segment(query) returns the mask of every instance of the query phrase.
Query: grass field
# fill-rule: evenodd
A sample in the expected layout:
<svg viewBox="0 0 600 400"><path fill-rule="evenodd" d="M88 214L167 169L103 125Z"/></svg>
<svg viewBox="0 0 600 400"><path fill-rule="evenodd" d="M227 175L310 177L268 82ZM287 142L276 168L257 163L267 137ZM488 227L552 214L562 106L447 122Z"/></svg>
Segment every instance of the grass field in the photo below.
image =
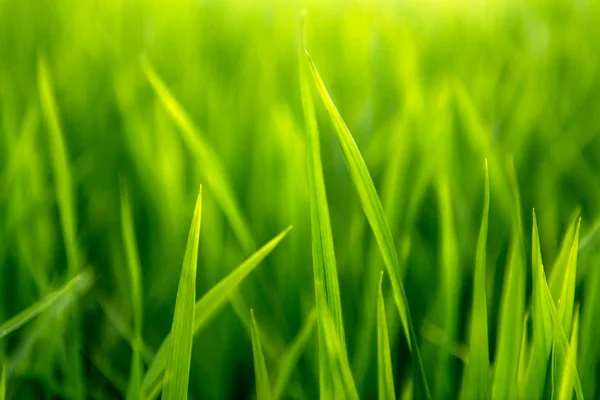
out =
<svg viewBox="0 0 600 400"><path fill-rule="evenodd" d="M0 400L9 399L309 399L600 398L600 82L600 2L591 0L318 2L25 0L0 0Z"/></svg>

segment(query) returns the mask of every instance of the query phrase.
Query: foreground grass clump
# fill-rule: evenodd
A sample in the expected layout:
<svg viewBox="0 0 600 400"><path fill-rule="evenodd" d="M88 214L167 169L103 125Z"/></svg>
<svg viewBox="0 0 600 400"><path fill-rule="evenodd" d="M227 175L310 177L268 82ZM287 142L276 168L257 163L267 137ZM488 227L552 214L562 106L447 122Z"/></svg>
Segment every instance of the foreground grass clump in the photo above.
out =
<svg viewBox="0 0 600 400"><path fill-rule="evenodd" d="M534 3L386 2L251 4L243 2L49 2L0 0L0 399L59 398L329 399L396 398L597 398L600 394L600 237L600 58L600 10L598 2L543 1Z"/></svg>

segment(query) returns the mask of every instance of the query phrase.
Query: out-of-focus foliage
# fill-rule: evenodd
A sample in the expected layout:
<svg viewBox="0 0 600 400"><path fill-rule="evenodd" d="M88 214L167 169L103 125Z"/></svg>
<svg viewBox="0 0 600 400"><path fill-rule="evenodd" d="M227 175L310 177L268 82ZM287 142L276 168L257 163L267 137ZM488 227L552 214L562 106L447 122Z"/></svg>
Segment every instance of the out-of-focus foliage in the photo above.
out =
<svg viewBox="0 0 600 400"><path fill-rule="evenodd" d="M158 392L170 378L141 382L154 358L172 327L179 278L198 188L203 183L202 221L195 288L196 301L253 254L255 258L215 301L193 342L188 392L194 400L256 397L252 331L260 368L261 394L311 400L319 395L320 366L325 359L333 388L364 398L378 397L378 364L386 368L386 395L421 397L417 345L432 398L455 398L462 393L486 393L490 396L536 395L596 398L600 395L600 239L597 235L600 213L600 2L591 0L485 1L436 1L268 2L179 0L167 1L0 0L0 325L17 320L18 326L0 335L1 396L11 399L64 398L118 398ZM361 156L376 190L368 198L382 203L384 218L377 216L375 226L389 225L391 240L378 244L364 210L354 168ZM332 99L324 103L309 69L304 71L319 135L308 136L299 83L305 45ZM312 247L317 233L333 239L320 256L338 276L323 287L328 309L316 305ZM407 340L390 282L403 282L415 336ZM477 379L463 377L475 342L477 364L489 369L487 385L462 388ZM344 144L353 139L358 150L348 164L329 113L336 109L346 125ZM485 158L489 169L489 216L485 249L477 248L485 201ZM378 358L378 328L386 326L390 359ZM315 150L319 153L326 199L310 183L317 175ZM331 220L311 229L311 200ZM259 253L254 252L291 224L295 228ZM86 287L57 296L79 278L86 277ZM486 310L473 310L473 295L486 298ZM122 222L121 191L127 189L127 220ZM306 42L301 39L301 9L306 9ZM397 261L386 266L382 255L396 253ZM380 273L394 265L385 276L380 298ZM538 231L532 237L534 208ZM226 295L231 304L219 309Z"/></svg>

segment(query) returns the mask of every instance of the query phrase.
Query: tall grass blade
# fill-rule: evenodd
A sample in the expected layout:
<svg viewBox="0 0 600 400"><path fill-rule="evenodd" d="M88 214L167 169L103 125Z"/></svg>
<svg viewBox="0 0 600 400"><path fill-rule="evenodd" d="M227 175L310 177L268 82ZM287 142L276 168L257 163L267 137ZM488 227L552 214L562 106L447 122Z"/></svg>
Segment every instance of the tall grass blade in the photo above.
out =
<svg viewBox="0 0 600 400"><path fill-rule="evenodd" d="M509 178L512 190L514 219L512 241L508 257L507 271L505 275L499 315L498 332L498 341L494 366L494 373L491 394L491 399L502 399L511 398L517 396L518 366L522 336L525 294L525 267L522 234L522 223L518 185L515 171L511 161L509 168Z"/></svg>
<svg viewBox="0 0 600 400"><path fill-rule="evenodd" d="M194 330L195 293L197 264L202 208L202 187L200 187L189 234L180 277L171 332L171 336L165 369L167 376L173 376L166 383L162 393L162 400L169 400L186 399L188 388Z"/></svg>
<svg viewBox="0 0 600 400"><path fill-rule="evenodd" d="M47 294L44 298L35 303L0 325L0 340L21 327L45 311L56 305L60 305L67 299L80 296L88 290L92 282L92 273L88 270L84 270L60 288Z"/></svg>
<svg viewBox="0 0 600 400"><path fill-rule="evenodd" d="M558 395L558 400L568 400L572 399L576 368L576 362L578 347L579 325L579 307L576 307L573 320L573 329L571 335L571 339L570 346L567 352L566 361L566 365L564 366L560 382L560 387Z"/></svg>
<svg viewBox="0 0 600 400"><path fill-rule="evenodd" d="M475 271L473 281L473 301L469 341L469 360L465 370L461 396L465 399L477 398L481 399L488 398L488 387L490 363L489 358L487 317L486 282L486 249L489 219L490 187L488 167L486 159L485 168L485 192L483 213L477 245L475 261Z"/></svg>
<svg viewBox="0 0 600 400"><path fill-rule="evenodd" d="M357 146L350 132L330 97L314 63L306 50L307 61L313 76L316 87L332 121L337 138L341 146L351 178L358 193L363 210L372 229L381 252L391 283L394 298L410 348L414 356L419 380L419 388L422 392L422 397L429 398L430 394L419 350L418 343L410 313L407 298L399 272L400 268L393 238L380 200L369 172Z"/></svg>
<svg viewBox="0 0 600 400"><path fill-rule="evenodd" d="M132 345L133 351L129 384L127 395L128 399L133 400L141 398L141 382L143 371L141 356L142 336L142 320L143 316L142 303L142 295L141 270L135 235L134 225L131 213L131 206L129 193L129 189L121 181L121 232L126 255L131 293L131 302L133 310L133 330Z"/></svg>
<svg viewBox="0 0 600 400"><path fill-rule="evenodd" d="M209 319L219 310L222 305L226 303L230 296L244 279L250 273L267 257L293 227L290 226L254 253L232 272L218 283L206 293L196 302L193 321L193 333L196 334L201 330ZM154 383L158 380L165 369L167 358L167 351L169 348L171 340L171 333L163 341L147 371L142 382L142 387L143 393L148 393L152 388Z"/></svg>
<svg viewBox="0 0 600 400"><path fill-rule="evenodd" d="M300 85L307 140L307 158L310 204L313 268L316 306L319 326L320 353L319 357L320 379L320 389L321 397L327 397L331 390L328 386L329 380L328 366L332 363L326 360L327 352L324 351L323 342L333 340L322 336L328 331L323 329L325 315L328 311L332 316L335 329L330 332L337 335L342 351L346 353L345 337L336 262L324 179L322 169L319 134L316 120L313 100L308 81L308 72L301 53L300 55ZM302 44L301 51L304 46L305 28L305 15L303 15L302 28Z"/></svg>
<svg viewBox="0 0 600 400"><path fill-rule="evenodd" d="M567 231L563 237L559 252L555 261L549 277L549 287L556 303L563 292L564 282L567 277L567 271L572 251L572 245L580 219L580 215L581 209L577 208L571 216Z"/></svg>
<svg viewBox="0 0 600 400"><path fill-rule="evenodd" d="M377 354L378 360L378 396L379 400L395 400L395 396L394 383L388 332L386 311L385 310L385 304L382 289L382 283L384 274L382 270L380 276L377 306L377 346L378 350Z"/></svg>
<svg viewBox="0 0 600 400"><path fill-rule="evenodd" d="M213 194L231 226L235 235L245 252L253 251L255 246L251 232L235 198L230 179L217 154L206 140L203 134L171 92L149 61L142 59L141 66L151 86L170 117L178 127L185 145L197 158L206 183Z"/></svg>
<svg viewBox="0 0 600 400"><path fill-rule="evenodd" d="M577 223L573 240L569 255L561 292L558 302L558 317L567 335L570 334L574 310L574 302L576 281L579 246L579 236L581 219L579 219Z"/></svg>
<svg viewBox="0 0 600 400"><path fill-rule="evenodd" d="M255 319L254 310L251 310L252 324L252 344L254 365L256 385L257 400L272 400L271 392L267 369L261 345L260 333Z"/></svg>
<svg viewBox="0 0 600 400"><path fill-rule="evenodd" d="M273 389L272 394L274 400L277 400L282 397L287 384L300 357L305 349L309 341L312 336L317 317L316 309L313 309L307 318L299 332L289 347L280 358L280 360L273 381Z"/></svg>
<svg viewBox="0 0 600 400"><path fill-rule="evenodd" d="M547 283L542 258L536 214L534 209L533 214L532 243L532 305L533 339L531 354L526 379L522 388L522 394L526 397L541 397L543 393L546 371L551 353L554 336L554 327L551 308L552 304L547 297Z"/></svg>
<svg viewBox="0 0 600 400"><path fill-rule="evenodd" d="M5 361L0 367L0 400L5 400L6 398L6 372Z"/></svg>

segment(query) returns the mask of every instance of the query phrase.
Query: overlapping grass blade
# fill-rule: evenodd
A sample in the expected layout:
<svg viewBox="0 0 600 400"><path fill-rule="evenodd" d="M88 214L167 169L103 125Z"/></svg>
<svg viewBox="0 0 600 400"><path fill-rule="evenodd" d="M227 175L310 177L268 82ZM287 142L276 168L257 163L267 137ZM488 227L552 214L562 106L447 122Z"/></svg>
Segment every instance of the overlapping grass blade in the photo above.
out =
<svg viewBox="0 0 600 400"><path fill-rule="evenodd" d="M322 322L324 333L326 349L329 355L330 367L331 368L334 386L335 398L346 398L352 400L358 400L359 396L355 385L347 355L342 349L338 336L335 331L335 327L332 316L325 310L324 320L318 322Z"/></svg>
<svg viewBox="0 0 600 400"><path fill-rule="evenodd" d="M313 309L305 321L300 331L288 348L281 357L273 380L273 388L272 395L274 400L278 400L283 394L287 384L300 357L305 349L308 342L312 336L317 317L316 309Z"/></svg>
<svg viewBox="0 0 600 400"><path fill-rule="evenodd" d="M331 392L328 369L331 362L326 360L327 353L322 343L334 340L333 338L323 337L328 331L323 328L326 312L331 313L335 329L329 331L338 336L337 341L340 345L341 351L347 354L344 329L337 269L324 179L322 169L319 135L312 96L308 81L308 73L302 54L300 54L300 86L307 138L307 159L310 201L312 247L313 267L316 304L319 328L320 353L319 357L320 379L320 393L322 398ZM304 15L303 17L303 46L304 44Z"/></svg>
<svg viewBox="0 0 600 400"><path fill-rule="evenodd" d="M579 307L576 307L573 320L573 329L571 335L571 339L570 346L567 352L566 360L566 364L563 369L562 375L560 381L560 387L558 395L558 400L572 400L576 369L576 362L578 347L579 323Z"/></svg>
<svg viewBox="0 0 600 400"><path fill-rule="evenodd" d="M430 394L419 350L418 343L409 309L408 303L404 288L399 274L400 268L393 238L378 195L365 163L355 142L349 130L331 99L314 63L306 50L307 61L310 68L317 88L334 126L337 139L341 146L351 178L358 193L363 210L372 229L381 252L390 279L395 302L399 312L405 334L416 361L416 367L419 380L419 388L422 392L423 397L429 398Z"/></svg>
<svg viewBox="0 0 600 400"><path fill-rule="evenodd" d="M131 293L131 302L133 310L133 328L132 345L133 351L129 385L127 393L127 398L133 400L141 398L141 383L143 368L141 357L143 312L142 307L142 295L141 270L133 221L131 213L131 207L129 190L122 181L121 183L121 233L126 255Z"/></svg>
<svg viewBox="0 0 600 400"><path fill-rule="evenodd" d="M579 247L579 235L581 218L577 223L573 240L569 255L560 296L558 302L558 318L564 329L566 334L569 335L571 330L571 324L573 319L575 291L577 270L577 266Z"/></svg>
<svg viewBox="0 0 600 400"><path fill-rule="evenodd" d="M88 290L92 282L92 274L90 270L84 270L60 288L49 293L43 298L0 325L0 340L21 327L45 311L55 306L64 304L64 301L80 296Z"/></svg>
<svg viewBox="0 0 600 400"><path fill-rule="evenodd" d="M205 324L220 308L228 299L245 277L255 269L262 261L281 241L292 228L291 225L253 254L232 272L213 287L200 299L196 302L193 321L193 331L195 335ZM171 333L163 341L159 348L154 359L145 374L142 383L142 387L143 393L148 393L153 388L153 384L159 379L164 370L166 365L167 353L171 340Z"/></svg>
<svg viewBox="0 0 600 400"><path fill-rule="evenodd" d="M66 251L68 273L70 278L75 276L79 270L81 261L76 236L76 213L74 203L72 178L69 169L69 164L66 145L63 137L51 77L44 59L41 55L38 59L37 80L42 112L48 129L52 167L61 228ZM85 395L81 359L79 352L80 343L79 320L78 312L76 310L72 315L71 322L68 327L70 338L69 345L67 349L69 361L67 365L68 379L72 381L77 399L83 399Z"/></svg>
<svg viewBox="0 0 600 400"><path fill-rule="evenodd" d="M526 312L524 319L523 325L522 338L521 342L519 359L518 374L518 382L520 386L525 381L526 377L531 354L531 350L529 345L528 322L530 313Z"/></svg>
<svg viewBox="0 0 600 400"><path fill-rule="evenodd" d="M581 379L585 398L597 398L598 383L595 369L600 353L600 341L597 340L600 335L600 324L597 323L600 319L600 269L596 264L590 270L584 286L585 299L586 303L581 312L581 331L580 346L581 350L578 359L578 369L581 373ZM600 255L597 251L596 256Z"/></svg>
<svg viewBox="0 0 600 400"><path fill-rule="evenodd" d="M518 368L523 325L525 294L525 267L522 234L522 223L519 192L516 175L512 161L509 167L509 179L512 190L514 220L513 225L513 231L508 258L507 270L504 281L500 308L498 328L498 341L494 366L494 373L491 394L491 399L505 399L517 396Z"/></svg>
<svg viewBox="0 0 600 400"><path fill-rule="evenodd" d="M165 369L167 376L173 376L165 384L162 394L162 400L174 400L187 398L189 379L189 373L191 364L192 346L194 331L195 292L197 263L202 209L202 187L200 187L190 229L183 262L178 289L171 332L171 336Z"/></svg>
<svg viewBox="0 0 600 400"><path fill-rule="evenodd" d="M263 354L259 330L255 319L254 310L251 310L252 326L252 343L254 366L256 385L256 390L257 400L269 400L272 398L267 368Z"/></svg>
<svg viewBox="0 0 600 400"><path fill-rule="evenodd" d="M393 373L392 367L388 333L387 320L385 305L382 289L382 285L384 273L382 271L380 276L377 306L377 346L378 350L377 354L378 360L378 396L379 400L395 400L395 395Z"/></svg>
<svg viewBox="0 0 600 400"><path fill-rule="evenodd" d="M486 159L484 205L475 258L475 271L473 281L473 294L472 313L469 340L469 360L465 370L461 396L465 399L477 398L481 399L488 398L488 387L490 363L489 358L487 317L486 282L486 249L489 218L490 196L490 189L489 174Z"/></svg>
<svg viewBox="0 0 600 400"><path fill-rule="evenodd" d="M554 324L552 318L552 300L547 298L547 284L542 259L536 214L533 210L532 246L532 305L533 339L531 354L527 372L526 378L521 389L523 396L532 398L541 397L543 393L546 371L551 353L554 335Z"/></svg>
<svg viewBox="0 0 600 400"><path fill-rule="evenodd" d="M572 244L574 239L577 226L580 219L580 214L581 210L578 207L571 216L567 231L563 237L560 249L555 261L549 277L549 287L556 303L557 302L562 293L563 283L567 275L567 270L572 250Z"/></svg>
<svg viewBox="0 0 600 400"><path fill-rule="evenodd" d="M206 140L200 129L196 125L168 88L149 61L142 59L141 66L150 84L167 112L173 121L178 127L185 144L198 160L206 184L216 198L244 251L248 252L253 251L255 245L251 232L235 198L230 180L217 154Z"/></svg>

